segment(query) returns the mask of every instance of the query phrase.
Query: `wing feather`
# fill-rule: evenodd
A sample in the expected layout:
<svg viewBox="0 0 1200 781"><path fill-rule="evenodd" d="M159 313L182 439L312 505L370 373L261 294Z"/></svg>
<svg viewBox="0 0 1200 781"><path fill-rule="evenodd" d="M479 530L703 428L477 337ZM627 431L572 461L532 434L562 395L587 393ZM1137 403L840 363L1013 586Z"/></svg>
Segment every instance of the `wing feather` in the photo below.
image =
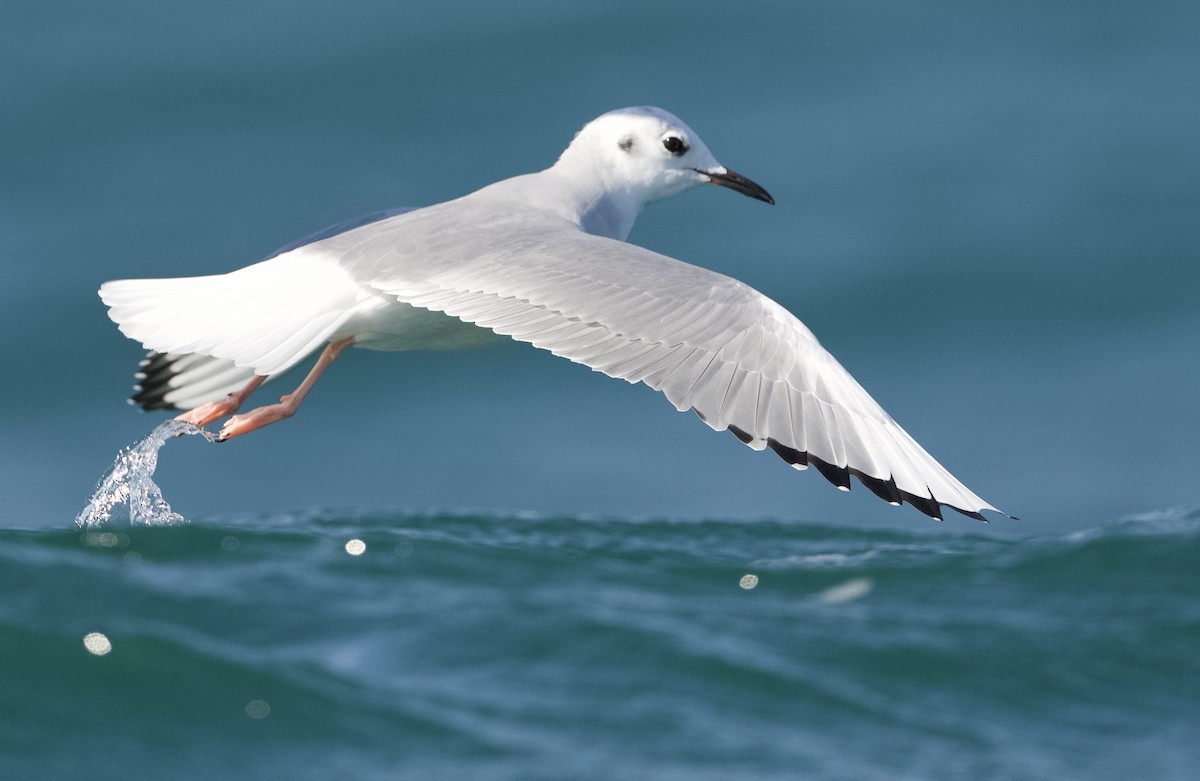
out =
<svg viewBox="0 0 1200 781"><path fill-rule="evenodd" d="M322 242L356 282L411 305L441 312L526 342L615 377L644 382L663 393L678 410L693 409L712 429L730 429L755 450L769 447L797 469L813 464L834 484L849 489L851 474L887 502L906 501L935 518L944 504L973 517L994 508L966 488L915 442L857 383L799 320L773 301L732 278L622 242L582 233L568 225L485 214L478 230L464 231L458 218L434 207ZM439 236L453 228L454 238L417 245L409 235Z"/></svg>

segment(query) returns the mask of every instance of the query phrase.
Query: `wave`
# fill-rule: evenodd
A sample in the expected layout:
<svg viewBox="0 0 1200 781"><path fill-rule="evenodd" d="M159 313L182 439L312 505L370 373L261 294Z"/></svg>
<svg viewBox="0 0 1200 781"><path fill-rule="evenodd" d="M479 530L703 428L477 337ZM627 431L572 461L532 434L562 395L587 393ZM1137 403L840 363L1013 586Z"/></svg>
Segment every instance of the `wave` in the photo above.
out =
<svg viewBox="0 0 1200 781"><path fill-rule="evenodd" d="M0 532L0 731L5 737L4 777L64 777L322 775L327 777L666 778L817 777L885 778L991 776L1185 777L1200 750L1185 736L1197 717L1200 629L1200 509L1179 508L1130 517L1083 532L1017 539L938 530L866 529L779 521L580 518L467 511L424 514L334 510L207 520L183 526ZM102 634L112 650L97 657L83 645L90 632Z"/></svg>

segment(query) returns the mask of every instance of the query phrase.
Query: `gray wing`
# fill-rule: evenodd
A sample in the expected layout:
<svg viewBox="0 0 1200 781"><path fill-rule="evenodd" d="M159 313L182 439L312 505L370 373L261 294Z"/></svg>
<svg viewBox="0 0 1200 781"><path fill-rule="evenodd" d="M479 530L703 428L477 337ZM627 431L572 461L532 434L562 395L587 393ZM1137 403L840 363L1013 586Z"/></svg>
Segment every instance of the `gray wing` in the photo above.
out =
<svg viewBox="0 0 1200 781"><path fill-rule="evenodd" d="M361 215L333 224L322 229L289 242L268 255L264 260L272 258L300 248L338 235L366 225L382 221L417 210L421 207L396 207Z"/></svg>
<svg viewBox="0 0 1200 781"><path fill-rule="evenodd" d="M663 393L680 412L691 408L714 430L728 429L756 451L769 447L797 469L812 465L837 486L848 491L851 473L878 496L896 505L904 501L939 519L942 504L983 521L980 510L996 510L964 486L924 450L863 389L799 320L773 301L737 280L629 244L554 225L536 229L499 220L471 231L393 230L387 226L359 231L352 244L338 247L342 265L357 281L412 305L449 314L630 382L642 382Z"/></svg>

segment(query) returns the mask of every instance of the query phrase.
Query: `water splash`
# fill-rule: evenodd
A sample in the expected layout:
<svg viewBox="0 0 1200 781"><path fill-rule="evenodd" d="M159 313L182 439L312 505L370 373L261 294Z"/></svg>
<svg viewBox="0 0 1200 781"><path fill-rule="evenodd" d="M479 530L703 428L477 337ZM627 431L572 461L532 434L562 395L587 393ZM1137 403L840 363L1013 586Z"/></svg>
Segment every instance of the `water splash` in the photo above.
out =
<svg viewBox="0 0 1200 781"><path fill-rule="evenodd" d="M145 438L119 452L113 465L100 481L88 504L76 518L76 526L86 528L100 526L108 521L116 505L125 504L128 508L131 525L169 525L186 523L186 519L171 509L153 478L158 459L158 452L168 439L184 435L200 435L210 442L216 441L216 434L189 423L171 419L158 426Z"/></svg>

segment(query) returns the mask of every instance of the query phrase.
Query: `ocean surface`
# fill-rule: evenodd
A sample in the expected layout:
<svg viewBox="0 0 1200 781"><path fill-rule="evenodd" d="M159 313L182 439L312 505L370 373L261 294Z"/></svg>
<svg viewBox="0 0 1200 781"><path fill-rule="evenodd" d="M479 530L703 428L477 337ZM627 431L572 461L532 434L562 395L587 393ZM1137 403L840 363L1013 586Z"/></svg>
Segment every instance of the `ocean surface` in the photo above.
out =
<svg viewBox="0 0 1200 781"><path fill-rule="evenodd" d="M484 513L386 514L334 511L207 519L176 527L111 526L92 530L0 530L0 777L7 779L723 779L1191 779L1200 760L1200 510L1153 512L1070 534L1003 539L948 527L882 530L774 520L634 520Z"/></svg>
<svg viewBox="0 0 1200 781"><path fill-rule="evenodd" d="M1186 779L1200 766L1200 519L1200 99L1200 2L1138 2L792 2L396 2L61 0L7 3L0 29L0 513L0 779ZM125 404L141 352L109 322L95 291L107 279L226 273L325 226L375 210L432 204L552 163L579 127L605 110L649 103L681 116L722 162L770 190L775 207L705 187L646 208L631 241L744 280L792 311L911 434L978 495L1022 520L935 522L856 487L849 495L674 410L646 386L628 386L518 343L451 354L347 352L323 378L294 419L219 447L192 436L166 443L146 502L166 501L189 524L147 528L114 521L81 531L73 523L115 455L164 421Z"/></svg>

